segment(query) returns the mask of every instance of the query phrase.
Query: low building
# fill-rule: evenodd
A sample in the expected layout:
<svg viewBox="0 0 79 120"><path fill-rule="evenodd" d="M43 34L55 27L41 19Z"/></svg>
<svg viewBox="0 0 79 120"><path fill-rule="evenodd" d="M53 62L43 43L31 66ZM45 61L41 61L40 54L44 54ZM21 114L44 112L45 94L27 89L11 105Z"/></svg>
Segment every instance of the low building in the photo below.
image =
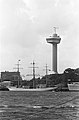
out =
<svg viewBox="0 0 79 120"><path fill-rule="evenodd" d="M4 71L6 72L1 72L1 79L2 83L4 81L19 81L17 80L21 81L22 79L20 73L21 72L14 72Z"/></svg>

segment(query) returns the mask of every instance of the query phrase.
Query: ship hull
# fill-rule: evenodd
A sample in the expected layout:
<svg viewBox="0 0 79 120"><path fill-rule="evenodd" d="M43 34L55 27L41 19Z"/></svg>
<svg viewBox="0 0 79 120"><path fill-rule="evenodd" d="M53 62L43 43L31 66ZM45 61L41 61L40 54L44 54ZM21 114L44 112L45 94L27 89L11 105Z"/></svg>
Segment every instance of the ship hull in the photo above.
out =
<svg viewBox="0 0 79 120"><path fill-rule="evenodd" d="M44 88L38 88L34 89L36 88L31 89L19 88L11 87L7 88L10 90L8 91L54 91L57 87Z"/></svg>
<svg viewBox="0 0 79 120"><path fill-rule="evenodd" d="M79 82L73 82L75 83L68 84L69 91L79 91Z"/></svg>

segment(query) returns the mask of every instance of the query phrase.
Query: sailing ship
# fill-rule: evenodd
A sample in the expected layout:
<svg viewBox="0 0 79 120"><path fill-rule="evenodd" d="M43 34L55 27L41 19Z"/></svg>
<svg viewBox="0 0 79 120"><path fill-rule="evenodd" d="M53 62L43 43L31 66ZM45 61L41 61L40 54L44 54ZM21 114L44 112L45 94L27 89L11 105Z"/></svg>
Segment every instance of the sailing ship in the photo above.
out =
<svg viewBox="0 0 79 120"><path fill-rule="evenodd" d="M24 88L20 87L22 88L11 87L8 87L9 91L29 91L27 92L32 91L30 92L34 91L38 92L41 91L39 92L44 91L53 91L58 87L54 87L42 88L31 88L33 89L27 88L29 89Z"/></svg>
<svg viewBox="0 0 79 120"><path fill-rule="evenodd" d="M8 86L9 91L54 91L57 87L56 86L52 87L45 87L41 88L43 87L39 88L41 87L37 88L36 89L35 78L36 80L35 75L35 68L38 68L36 67L35 66L35 62L33 61L34 62L30 64L34 65L30 68L33 68L33 88L29 88L21 87L18 85L18 87L9 86L9 88ZM46 67L46 74L47 72L47 65ZM18 72L19 70L19 64L18 66ZM47 83L47 77L46 79L46 85ZM19 85L19 80L18 83Z"/></svg>

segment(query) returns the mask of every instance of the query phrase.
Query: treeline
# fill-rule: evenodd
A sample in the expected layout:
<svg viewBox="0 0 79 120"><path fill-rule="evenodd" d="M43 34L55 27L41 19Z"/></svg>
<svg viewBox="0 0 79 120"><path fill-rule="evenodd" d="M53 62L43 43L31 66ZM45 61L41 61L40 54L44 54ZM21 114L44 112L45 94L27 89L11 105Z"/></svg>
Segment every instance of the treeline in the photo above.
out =
<svg viewBox="0 0 79 120"><path fill-rule="evenodd" d="M79 82L79 68L75 69L67 68L67 70L66 68L62 74L52 74L45 76L44 76L40 79L41 78L34 79L36 80L31 79L30 81L25 81L27 80L20 81L19 85L20 83L20 86L30 86L31 89L33 86L33 80L35 84L35 85L39 85L42 84L42 85L46 84L48 88L50 85L51 87L58 84L64 84L62 85L67 86L67 83L72 82ZM14 86L18 84L18 81L12 81L12 85Z"/></svg>

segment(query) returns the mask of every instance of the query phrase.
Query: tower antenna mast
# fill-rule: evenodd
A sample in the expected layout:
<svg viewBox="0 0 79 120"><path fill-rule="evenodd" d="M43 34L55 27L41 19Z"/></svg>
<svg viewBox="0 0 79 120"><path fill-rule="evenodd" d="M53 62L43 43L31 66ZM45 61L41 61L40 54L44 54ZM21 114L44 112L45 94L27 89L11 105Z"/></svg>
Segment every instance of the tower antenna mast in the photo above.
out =
<svg viewBox="0 0 79 120"><path fill-rule="evenodd" d="M53 27L54 29L55 35L56 33L56 29L57 31L58 27Z"/></svg>

